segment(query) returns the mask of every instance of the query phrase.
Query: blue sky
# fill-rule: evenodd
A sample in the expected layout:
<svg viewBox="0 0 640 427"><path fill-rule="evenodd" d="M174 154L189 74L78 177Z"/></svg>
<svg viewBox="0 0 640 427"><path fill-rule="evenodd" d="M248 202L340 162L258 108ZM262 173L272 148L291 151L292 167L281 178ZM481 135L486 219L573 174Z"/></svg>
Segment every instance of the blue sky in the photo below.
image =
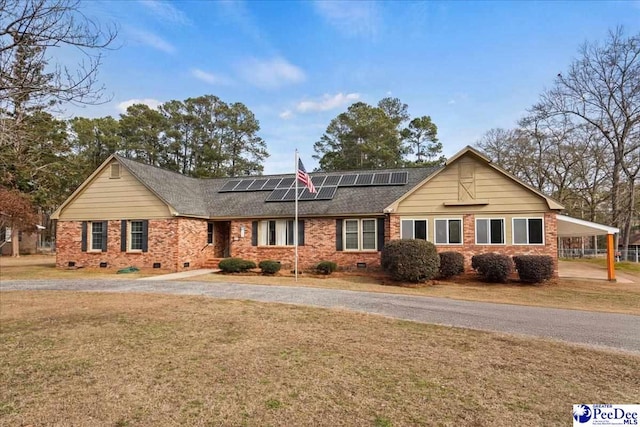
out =
<svg viewBox="0 0 640 427"><path fill-rule="evenodd" d="M385 96L397 97L409 105L411 117L430 115L436 124L445 155L450 156L466 145L471 145L488 130L495 127L510 127L568 65L584 41L605 39L608 30L622 24L628 34L640 32L640 1L578 2L416 2L249 1L198 2L145 0L86 2L86 13L104 23L113 22L119 26L118 49L107 52L99 77L112 101L96 106L67 108L67 116L118 116L130 103L142 101L152 106L168 100L213 94L228 102L243 102L253 111L261 125L260 135L266 142L270 156L265 163L265 173L292 172L294 148L298 148L308 170L315 168L313 146L333 118L357 100L373 104Z"/></svg>

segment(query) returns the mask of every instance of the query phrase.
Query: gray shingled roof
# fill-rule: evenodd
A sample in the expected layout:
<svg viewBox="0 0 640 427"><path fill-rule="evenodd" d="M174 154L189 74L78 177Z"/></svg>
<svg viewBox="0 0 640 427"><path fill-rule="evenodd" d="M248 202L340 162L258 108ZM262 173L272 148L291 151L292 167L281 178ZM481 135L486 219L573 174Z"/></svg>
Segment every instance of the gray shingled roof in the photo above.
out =
<svg viewBox="0 0 640 427"><path fill-rule="evenodd" d="M230 178L202 179L189 178L177 173L123 158L118 156L118 160L135 176L183 216L203 216L213 218L234 218L285 217L294 215L294 202L264 202L270 191L242 192L218 192ZM338 187L333 200L299 201L299 216L341 216L371 214L382 214L384 209L410 190L427 177L439 169L439 167L422 168L391 169L375 172L389 172L408 171L408 181L405 185L385 186ZM266 178L275 178L294 177L294 174L260 176ZM311 176L333 175L337 173L310 173ZM349 173L357 173L360 171L349 171Z"/></svg>

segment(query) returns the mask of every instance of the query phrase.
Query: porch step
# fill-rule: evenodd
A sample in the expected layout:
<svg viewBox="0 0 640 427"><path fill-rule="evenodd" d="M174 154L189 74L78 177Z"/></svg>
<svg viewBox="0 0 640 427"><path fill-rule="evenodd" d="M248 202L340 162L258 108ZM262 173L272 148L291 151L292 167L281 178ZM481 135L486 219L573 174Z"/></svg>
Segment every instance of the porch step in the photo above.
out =
<svg viewBox="0 0 640 427"><path fill-rule="evenodd" d="M218 269L219 267L219 262L225 258L210 258L206 260L205 261L202 267L206 269Z"/></svg>

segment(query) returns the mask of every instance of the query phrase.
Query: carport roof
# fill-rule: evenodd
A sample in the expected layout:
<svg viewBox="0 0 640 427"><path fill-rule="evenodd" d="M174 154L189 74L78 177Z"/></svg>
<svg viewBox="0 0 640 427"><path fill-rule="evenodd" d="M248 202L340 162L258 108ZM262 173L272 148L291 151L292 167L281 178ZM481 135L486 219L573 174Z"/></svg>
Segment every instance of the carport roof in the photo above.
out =
<svg viewBox="0 0 640 427"><path fill-rule="evenodd" d="M619 233L620 230L618 228L600 224L564 215L557 215L557 221L558 237L579 237L586 236L603 235Z"/></svg>

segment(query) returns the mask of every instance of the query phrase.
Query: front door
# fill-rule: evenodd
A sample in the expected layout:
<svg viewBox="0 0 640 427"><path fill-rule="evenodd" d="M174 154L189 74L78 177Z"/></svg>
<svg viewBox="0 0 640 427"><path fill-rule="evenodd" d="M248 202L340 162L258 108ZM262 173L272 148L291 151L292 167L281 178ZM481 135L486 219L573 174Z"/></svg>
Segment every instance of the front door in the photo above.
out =
<svg viewBox="0 0 640 427"><path fill-rule="evenodd" d="M214 257L219 258L226 258L230 256L230 237L231 221L217 221L209 223L213 230L212 236L214 248Z"/></svg>

